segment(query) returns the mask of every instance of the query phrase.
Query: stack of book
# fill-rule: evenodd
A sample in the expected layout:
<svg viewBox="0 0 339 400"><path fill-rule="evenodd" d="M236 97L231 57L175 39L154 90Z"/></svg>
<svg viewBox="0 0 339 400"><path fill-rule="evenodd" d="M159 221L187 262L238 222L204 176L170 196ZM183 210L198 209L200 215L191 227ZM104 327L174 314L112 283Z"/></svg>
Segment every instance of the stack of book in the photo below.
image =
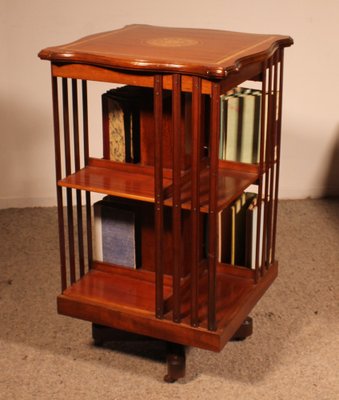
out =
<svg viewBox="0 0 339 400"><path fill-rule="evenodd" d="M106 91L102 96L103 130L103 151L105 159L117 162L130 163L139 163L143 165L154 165L155 152L154 143L155 128L153 111L154 111L154 96L152 88L128 86L128 85ZM171 91L164 89L163 96L163 110L162 115L163 129L162 136L164 152L163 157L163 164L164 168L172 168L172 110ZM181 137L183 153L182 156L182 163L183 169L188 168L188 163L186 160L186 145L187 137L190 133L189 102L185 100L186 96L183 96L183 100L181 120L181 127L182 133Z"/></svg>
<svg viewBox="0 0 339 400"><path fill-rule="evenodd" d="M223 160L233 161L247 163L258 163L260 152L261 101L262 93L260 90L247 89L239 87L221 96L221 130L220 137L219 158Z"/></svg>
<svg viewBox="0 0 339 400"><path fill-rule="evenodd" d="M257 234L258 214L257 195L254 193L248 193L246 192L229 207L219 213L219 262L239 266L243 266L254 269L256 261ZM262 201L261 219L260 226L259 260L261 260L262 248L264 204Z"/></svg>

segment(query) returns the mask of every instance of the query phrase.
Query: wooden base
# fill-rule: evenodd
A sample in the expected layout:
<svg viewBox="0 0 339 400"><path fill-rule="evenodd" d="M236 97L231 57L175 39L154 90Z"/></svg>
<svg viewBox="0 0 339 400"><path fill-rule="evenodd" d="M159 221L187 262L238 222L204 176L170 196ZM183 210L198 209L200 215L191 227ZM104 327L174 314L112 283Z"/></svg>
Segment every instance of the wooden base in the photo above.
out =
<svg viewBox="0 0 339 400"><path fill-rule="evenodd" d="M191 324L189 286L184 281L181 299L181 323L173 322L173 303L172 286L169 278L164 281L165 314L163 319L156 318L154 306L155 290L154 275L151 271L134 270L112 267L112 272L108 272L97 269L92 270L58 296L58 313L86 320L92 323L155 338L162 340L219 352L233 336L250 313L256 303L265 292L277 275L277 266L275 262L256 284L251 277L242 274L253 272L248 269L233 268L219 264L217 270L216 309L217 331L208 330L208 309L207 305L208 297L208 278L206 273L200 278L199 293L199 326L194 328ZM245 324L245 331L251 326Z"/></svg>
<svg viewBox="0 0 339 400"><path fill-rule="evenodd" d="M92 337L96 346L102 346L107 342L112 342L145 341L156 341L166 343L166 351L167 373L164 377L164 381L168 383L173 383L185 376L186 363L185 346L176 343L160 341L161 340L112 328L92 323ZM242 341L252 334L253 330L253 321L251 317L247 317L240 327L231 339L233 341Z"/></svg>

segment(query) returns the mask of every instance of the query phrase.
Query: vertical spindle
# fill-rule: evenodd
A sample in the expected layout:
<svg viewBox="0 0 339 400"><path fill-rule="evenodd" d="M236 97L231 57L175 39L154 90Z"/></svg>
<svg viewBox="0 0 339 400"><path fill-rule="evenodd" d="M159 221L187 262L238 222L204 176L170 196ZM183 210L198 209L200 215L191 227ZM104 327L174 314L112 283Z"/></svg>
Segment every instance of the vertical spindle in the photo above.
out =
<svg viewBox="0 0 339 400"><path fill-rule="evenodd" d="M89 162L89 139L88 116L88 109L87 86L87 81L83 79L82 84L82 98L83 120L83 134L84 156L84 163L86 167ZM92 233L91 210L91 195L89 191L86 191L86 215L87 237L87 248L88 264L88 268L91 269L92 265L93 256L92 243Z"/></svg>
<svg viewBox="0 0 339 400"><path fill-rule="evenodd" d="M192 98L192 144L191 177L191 239L191 263L192 267L191 272L191 326L199 326L199 317L198 313L199 309L199 254L199 241L200 235L199 231L200 225L200 168L201 146L201 110L202 106L201 97L201 77L193 77Z"/></svg>
<svg viewBox="0 0 339 400"><path fill-rule="evenodd" d="M272 247L273 237L272 239L273 228L274 210L276 207L275 187L276 169L277 140L277 107L278 103L277 99L278 81L278 52L275 52L273 56L273 67L274 69L273 76L272 99L273 97L272 126L272 143L271 150L270 173L270 192L269 196L270 200L269 204L269 208L267 232L267 262L268 266L273 262L272 253Z"/></svg>
<svg viewBox="0 0 339 400"><path fill-rule="evenodd" d="M262 91L261 114L260 143L259 171L258 187L257 210L257 228L256 226L257 234L256 246L255 255L256 253L255 262L255 281L258 282L260 274L261 268L261 263L260 254L262 251L262 240L260 240L262 234L261 229L262 207L263 175L266 161L264 156L265 142L267 139L266 117L266 113L267 77L267 62L264 60L262 68ZM267 142L266 145L267 148Z"/></svg>
<svg viewBox="0 0 339 400"><path fill-rule="evenodd" d="M155 151L154 158L155 162L154 166L155 184L155 264L156 286L156 317L161 319L164 315L164 311L163 272L163 147L162 132L163 96L162 92L163 88L163 82L162 75L155 75L154 80L154 102L155 136Z"/></svg>
<svg viewBox="0 0 339 400"><path fill-rule="evenodd" d="M262 234L263 242L262 240L261 267L261 275L264 275L266 270L267 256L268 219L270 203L271 199L269 198L270 186L271 165L272 151L273 136L274 116L273 99L272 92L272 74L273 60L271 56L268 62L268 68L267 75L268 79L267 98L268 102L266 119L267 123L266 139L265 156L265 174L264 176L265 180L264 201L263 230Z"/></svg>
<svg viewBox="0 0 339 400"><path fill-rule="evenodd" d="M173 145L173 152L172 156L173 162L173 196L172 217L173 221L172 226L173 248L173 296L174 300L173 309L173 322L180 322L180 286L182 255L181 224L181 156L182 152L181 145L181 76L175 73L172 77L172 84L173 88L172 93L172 123Z"/></svg>
<svg viewBox="0 0 339 400"><path fill-rule="evenodd" d="M209 154L210 158L209 179L209 258L208 281L208 329L213 331L217 329L216 322L216 273L218 249L218 230L217 228L218 220L218 157L219 152L218 150L220 133L220 84L216 83L212 83L211 104L211 117L210 140L210 150Z"/></svg>
<svg viewBox="0 0 339 400"><path fill-rule="evenodd" d="M58 221L59 239L60 262L61 280L61 288L63 292L67 286L66 259L65 238L64 226L63 203L62 188L58 186L58 182L61 178L62 174L61 157L60 130L58 98L58 84L57 77L52 76L52 85L53 107L54 133L55 161L56 186L57 196Z"/></svg>
<svg viewBox="0 0 339 400"><path fill-rule="evenodd" d="M67 78L62 78L63 105L63 116L64 136L65 158L65 163L66 175L70 175L72 173L71 160L70 136L69 117L68 85ZM73 215L73 210L72 189L66 188L67 202L67 208L68 234L69 250L70 272L70 278L72 284L76 281L75 264L74 236Z"/></svg>
<svg viewBox="0 0 339 400"><path fill-rule="evenodd" d="M79 133L79 118L78 103L77 80L72 78L72 95L73 117L73 124L74 146L74 153L75 167L75 171L80 171L80 156ZM83 232L82 204L81 191L76 189L77 220L78 234L78 244L79 260L79 264L80 276L84 276L84 255Z"/></svg>
<svg viewBox="0 0 339 400"><path fill-rule="evenodd" d="M272 237L273 235L272 252L272 259L275 260L276 236L277 222L278 200L279 175L280 169L280 160L281 138L281 120L282 112L283 90L283 68L284 54L284 50L282 47L279 51L278 61L279 63L279 78L278 89L279 97L278 104L277 127L277 149L275 181L275 206L273 220L273 230Z"/></svg>

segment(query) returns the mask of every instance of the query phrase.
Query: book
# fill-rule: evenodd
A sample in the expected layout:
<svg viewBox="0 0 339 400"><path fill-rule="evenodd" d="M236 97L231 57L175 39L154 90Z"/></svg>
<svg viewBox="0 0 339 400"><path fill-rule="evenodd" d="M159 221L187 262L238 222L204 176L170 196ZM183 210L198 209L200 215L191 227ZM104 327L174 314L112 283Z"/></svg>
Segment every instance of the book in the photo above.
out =
<svg viewBox="0 0 339 400"><path fill-rule="evenodd" d="M220 100L221 109L220 118L221 129L220 132L219 159L226 159L226 152L227 146L226 139L226 133L228 133L228 141L235 140L232 133L234 128L236 129L236 123L234 117L237 113L238 108L236 104L231 104L232 107L236 112L230 114L228 111L228 103L229 99L233 100L236 98L235 95L237 93L242 89L236 88L227 92L225 95L221 95ZM229 120L229 115L234 118L231 120ZM226 132L225 131L225 126L227 127Z"/></svg>
<svg viewBox="0 0 339 400"><path fill-rule="evenodd" d="M220 144L220 148L219 155L221 159L226 160L235 161L237 157L237 148L238 128L239 106L239 97L234 94L222 96L221 107L221 127Z"/></svg>
<svg viewBox="0 0 339 400"><path fill-rule="evenodd" d="M252 199L252 200L246 211L246 254L245 265L251 269L255 269L256 263L257 234L258 222L258 212L257 197ZM264 210L264 201L262 201L261 206L260 230L259 251L259 267L261 264L262 258L263 236Z"/></svg>
<svg viewBox="0 0 339 400"><path fill-rule="evenodd" d="M253 193L244 193L236 202L233 206L234 210L234 224L233 222L234 238L233 242L234 250L234 254L232 258L232 264L235 265L245 266L246 242L246 212L248 207L252 200L256 195Z"/></svg>
<svg viewBox="0 0 339 400"><path fill-rule="evenodd" d="M235 265L245 266L246 242L246 234L247 230L246 225L246 212L248 207L256 196L256 193L246 192L241 195L231 206L226 208L219 213L219 262Z"/></svg>
<svg viewBox="0 0 339 400"><path fill-rule="evenodd" d="M259 153L258 151L260 143L260 119L261 97L261 91L250 91L239 95L242 99L243 104L242 109L241 139L238 140L240 151L238 158L241 162L248 163L259 163Z"/></svg>
<svg viewBox="0 0 339 400"><path fill-rule="evenodd" d="M108 125L109 135L109 159L114 161L121 162L126 162L126 143L125 138L126 136L124 124L124 115L123 110L118 101L117 101L112 98L108 97L107 100Z"/></svg>
<svg viewBox="0 0 339 400"><path fill-rule="evenodd" d="M94 226L95 244L94 248L96 260L121 266L133 268L137 268L136 255L136 240L135 217L135 213L131 210L121 207L117 204L105 199L94 204Z"/></svg>
<svg viewBox="0 0 339 400"><path fill-rule="evenodd" d="M103 127L103 135L104 157L113 161L120 162L131 162L136 163L140 161L140 109L139 104L141 92L139 88L128 86L124 86L115 89L111 89L102 95Z"/></svg>
<svg viewBox="0 0 339 400"><path fill-rule="evenodd" d="M101 203L103 202L96 202L93 206L94 213L93 234L93 244L94 258L98 261L103 261L102 242L102 234Z"/></svg>
<svg viewBox="0 0 339 400"><path fill-rule="evenodd" d="M257 90L241 88L236 88L238 89L225 95L221 96L221 117L220 119L221 127L219 153L219 158L224 160L248 163L258 163L260 153L259 149L260 143L261 97L261 91Z"/></svg>
<svg viewBox="0 0 339 400"><path fill-rule="evenodd" d="M228 207L218 213L218 219L218 262L227 263L231 263L232 255L233 244L234 238L233 226L232 222L234 215L232 215L233 211L231 207Z"/></svg>

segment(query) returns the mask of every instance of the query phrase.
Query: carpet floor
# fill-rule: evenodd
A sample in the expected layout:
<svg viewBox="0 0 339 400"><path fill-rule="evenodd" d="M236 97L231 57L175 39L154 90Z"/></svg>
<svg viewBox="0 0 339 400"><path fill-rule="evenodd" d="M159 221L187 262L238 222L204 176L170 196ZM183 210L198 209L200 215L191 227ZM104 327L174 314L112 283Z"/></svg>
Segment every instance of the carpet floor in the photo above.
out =
<svg viewBox="0 0 339 400"><path fill-rule="evenodd" d="M279 277L251 313L254 321L254 334L243 342L230 342L219 354L194 348L187 349L187 376L174 384L165 384L162 379L166 371L164 347L159 343L116 343L103 348L94 347L91 338L91 324L59 315L56 311L56 298L60 288L56 208L0 209L0 400L43 399L105 400L200 399L279 400L334 400L339 399L339 306L338 289L339 267L339 202L334 200L305 200L301 201L281 201L279 211L277 249L279 264Z"/></svg>

